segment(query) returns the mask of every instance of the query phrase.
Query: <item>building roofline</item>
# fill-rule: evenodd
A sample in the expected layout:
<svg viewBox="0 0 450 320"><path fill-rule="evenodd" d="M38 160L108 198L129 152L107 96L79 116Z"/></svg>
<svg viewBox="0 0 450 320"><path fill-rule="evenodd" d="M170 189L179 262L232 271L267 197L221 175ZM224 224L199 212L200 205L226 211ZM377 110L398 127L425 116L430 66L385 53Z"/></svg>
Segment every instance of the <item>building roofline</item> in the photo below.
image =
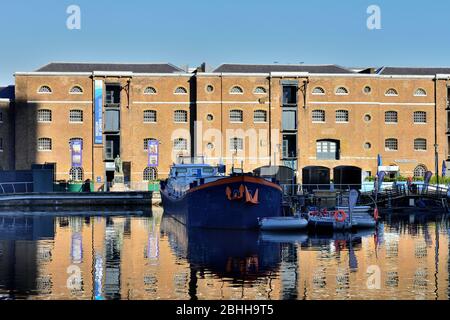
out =
<svg viewBox="0 0 450 320"><path fill-rule="evenodd" d="M101 65L155 65L168 65L176 69L180 72L186 72L186 71L175 65L169 62L91 62L83 61L85 62L67 61L52 61L42 66L37 69L38 70L42 69L53 64L66 64L77 65L75 64L84 65L88 65L92 64Z"/></svg>

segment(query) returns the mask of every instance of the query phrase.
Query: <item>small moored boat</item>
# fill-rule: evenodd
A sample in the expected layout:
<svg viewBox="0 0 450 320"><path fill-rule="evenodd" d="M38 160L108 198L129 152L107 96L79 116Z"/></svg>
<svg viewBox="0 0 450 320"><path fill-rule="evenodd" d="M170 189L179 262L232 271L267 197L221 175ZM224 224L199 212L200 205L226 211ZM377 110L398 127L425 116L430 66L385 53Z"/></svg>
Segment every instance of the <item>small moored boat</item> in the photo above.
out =
<svg viewBox="0 0 450 320"><path fill-rule="evenodd" d="M308 225L308 221L300 216L295 216L293 217L272 217L260 219L259 223L260 225L260 229L264 231L295 231L302 230L306 229Z"/></svg>

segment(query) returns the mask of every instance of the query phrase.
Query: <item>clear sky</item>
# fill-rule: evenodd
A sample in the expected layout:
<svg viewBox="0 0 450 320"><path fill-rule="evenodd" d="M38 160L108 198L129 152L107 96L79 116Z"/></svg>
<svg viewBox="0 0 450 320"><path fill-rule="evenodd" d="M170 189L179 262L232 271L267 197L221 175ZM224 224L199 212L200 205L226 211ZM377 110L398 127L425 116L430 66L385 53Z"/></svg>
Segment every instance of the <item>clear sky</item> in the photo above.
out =
<svg viewBox="0 0 450 320"><path fill-rule="evenodd" d="M51 61L122 62L171 62L177 65L197 66L204 61L213 67L225 62L256 63L288 63L325 64L334 63L346 66L379 66L388 65L411 66L450 66L450 0L419 1L413 0L308 0L126 0L122 1L108 0L0 0L0 85L13 83L13 73L17 71L31 71ZM70 30L66 27L67 7L74 4L81 8L81 30ZM366 23L368 16L366 9L374 4L381 8L382 30L369 30Z"/></svg>

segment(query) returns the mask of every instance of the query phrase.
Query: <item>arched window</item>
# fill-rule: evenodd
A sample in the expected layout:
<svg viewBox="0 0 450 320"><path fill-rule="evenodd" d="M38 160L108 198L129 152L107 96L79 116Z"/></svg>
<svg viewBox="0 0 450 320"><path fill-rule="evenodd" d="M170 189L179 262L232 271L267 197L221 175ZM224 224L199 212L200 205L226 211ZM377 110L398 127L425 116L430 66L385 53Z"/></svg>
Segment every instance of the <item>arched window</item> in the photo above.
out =
<svg viewBox="0 0 450 320"><path fill-rule="evenodd" d="M52 111L47 109L42 109L37 111L37 121L40 122L51 122L52 120Z"/></svg>
<svg viewBox="0 0 450 320"><path fill-rule="evenodd" d="M237 110L238 109L234 110L230 110L229 115L230 122L243 122L243 111L241 110Z"/></svg>
<svg viewBox="0 0 450 320"><path fill-rule="evenodd" d="M150 141L157 141L156 139L152 138L146 138L143 140L144 146L144 151L148 151L148 145Z"/></svg>
<svg viewBox="0 0 450 320"><path fill-rule="evenodd" d="M69 141L69 147L71 147L74 142L81 142L82 149L83 147L83 139L79 137L75 137L77 138L71 138Z"/></svg>
<svg viewBox="0 0 450 320"><path fill-rule="evenodd" d="M312 113L312 122L319 122L321 123L326 121L326 115L324 110L313 110Z"/></svg>
<svg viewBox="0 0 450 320"><path fill-rule="evenodd" d="M184 110L178 110L174 111L174 122L181 123L187 123L188 121L188 112Z"/></svg>
<svg viewBox="0 0 450 320"><path fill-rule="evenodd" d="M52 139L50 138L39 138L37 142L37 150L40 151L51 151L52 149Z"/></svg>
<svg viewBox="0 0 450 320"><path fill-rule="evenodd" d="M147 87L146 89L145 87L144 94L146 95L150 95L157 94L157 90L153 87Z"/></svg>
<svg viewBox="0 0 450 320"><path fill-rule="evenodd" d="M178 87L177 89L176 87L175 94L187 94L187 89L183 87Z"/></svg>
<svg viewBox="0 0 450 320"><path fill-rule="evenodd" d="M392 88L391 88L387 90L385 94L385 96L398 96L398 91L396 89Z"/></svg>
<svg viewBox="0 0 450 320"><path fill-rule="evenodd" d="M254 122L258 122L260 123L267 122L267 112L264 110L255 110L254 113Z"/></svg>
<svg viewBox="0 0 450 320"><path fill-rule="evenodd" d="M69 174L71 182L72 181L83 181L83 169L80 167L72 167L70 170Z"/></svg>
<svg viewBox="0 0 450 320"><path fill-rule="evenodd" d="M256 87L254 91L255 94L266 94L267 92L267 90L263 87Z"/></svg>
<svg viewBox="0 0 450 320"><path fill-rule="evenodd" d="M422 88L419 88L415 91L414 96L420 97L424 97L428 95L427 94L426 90Z"/></svg>
<svg viewBox="0 0 450 320"><path fill-rule="evenodd" d="M397 151L398 149L398 140L394 138L390 138L385 140L385 150L388 151Z"/></svg>
<svg viewBox="0 0 450 320"><path fill-rule="evenodd" d="M428 171L425 165L420 164L422 165L418 165L414 170L414 177L417 178L424 178L427 171Z"/></svg>
<svg viewBox="0 0 450 320"><path fill-rule="evenodd" d="M414 119L413 119L415 124L420 124L427 123L427 113L423 111L416 111L418 112L414 112Z"/></svg>
<svg viewBox="0 0 450 320"><path fill-rule="evenodd" d="M181 138L177 138L179 139L175 139L173 144L174 148L174 150L183 151L189 150L188 149L188 143L187 139Z"/></svg>
<svg viewBox="0 0 450 320"><path fill-rule="evenodd" d="M70 89L70 94L81 94L83 93L83 89L79 86L75 86Z"/></svg>
<svg viewBox="0 0 450 320"><path fill-rule="evenodd" d="M44 86L46 85L42 86L38 89L38 93L43 94L50 94L52 93L52 89L48 86Z"/></svg>
<svg viewBox="0 0 450 320"><path fill-rule="evenodd" d="M82 123L83 121L83 111L81 110L70 110L69 115L69 122L74 123Z"/></svg>
<svg viewBox="0 0 450 320"><path fill-rule="evenodd" d="M319 87L315 87L312 92L313 95L325 95L325 90L323 88Z"/></svg>
<svg viewBox="0 0 450 320"><path fill-rule="evenodd" d="M395 111L389 111L385 112L385 123L391 124L396 123L398 123L398 113Z"/></svg>
<svg viewBox="0 0 450 320"><path fill-rule="evenodd" d="M344 87L339 87L338 89L337 87L336 94L337 95L348 95L349 93L348 89Z"/></svg>
<svg viewBox="0 0 450 320"><path fill-rule="evenodd" d="M157 111L153 110L145 110L144 113L144 123L156 123L157 121Z"/></svg>
<svg viewBox="0 0 450 320"><path fill-rule="evenodd" d="M417 151L426 151L427 149L427 140L422 138L419 138L414 140L414 150Z"/></svg>
<svg viewBox="0 0 450 320"><path fill-rule="evenodd" d="M233 151L237 151L235 150L242 151L243 149L243 140L244 139L235 137L230 139L230 150Z"/></svg>
<svg viewBox="0 0 450 320"><path fill-rule="evenodd" d="M144 169L143 174L143 181L145 182L154 181L158 180L158 173L157 168L153 167L148 167Z"/></svg>
<svg viewBox="0 0 450 320"><path fill-rule="evenodd" d="M242 88L238 86L235 86L231 88L230 93L231 94L243 94L243 90Z"/></svg>
<svg viewBox="0 0 450 320"><path fill-rule="evenodd" d="M345 110L337 110L336 113L336 122L340 123L344 123L349 122L349 111Z"/></svg>

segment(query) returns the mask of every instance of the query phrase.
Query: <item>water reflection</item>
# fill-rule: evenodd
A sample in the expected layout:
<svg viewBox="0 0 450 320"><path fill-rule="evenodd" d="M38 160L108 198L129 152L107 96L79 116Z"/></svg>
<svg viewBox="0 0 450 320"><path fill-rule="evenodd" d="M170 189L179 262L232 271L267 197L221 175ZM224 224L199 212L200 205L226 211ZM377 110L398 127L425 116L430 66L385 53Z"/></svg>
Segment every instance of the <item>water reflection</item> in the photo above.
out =
<svg viewBox="0 0 450 320"><path fill-rule="evenodd" d="M101 216L66 214L56 215L0 214L0 299L252 299L450 299L449 275L450 271L449 221L446 216L413 216L387 217L377 230L353 234L346 233L325 235L289 234L200 230L189 230L174 220L162 218L162 212L157 212L152 216L118 214Z"/></svg>

